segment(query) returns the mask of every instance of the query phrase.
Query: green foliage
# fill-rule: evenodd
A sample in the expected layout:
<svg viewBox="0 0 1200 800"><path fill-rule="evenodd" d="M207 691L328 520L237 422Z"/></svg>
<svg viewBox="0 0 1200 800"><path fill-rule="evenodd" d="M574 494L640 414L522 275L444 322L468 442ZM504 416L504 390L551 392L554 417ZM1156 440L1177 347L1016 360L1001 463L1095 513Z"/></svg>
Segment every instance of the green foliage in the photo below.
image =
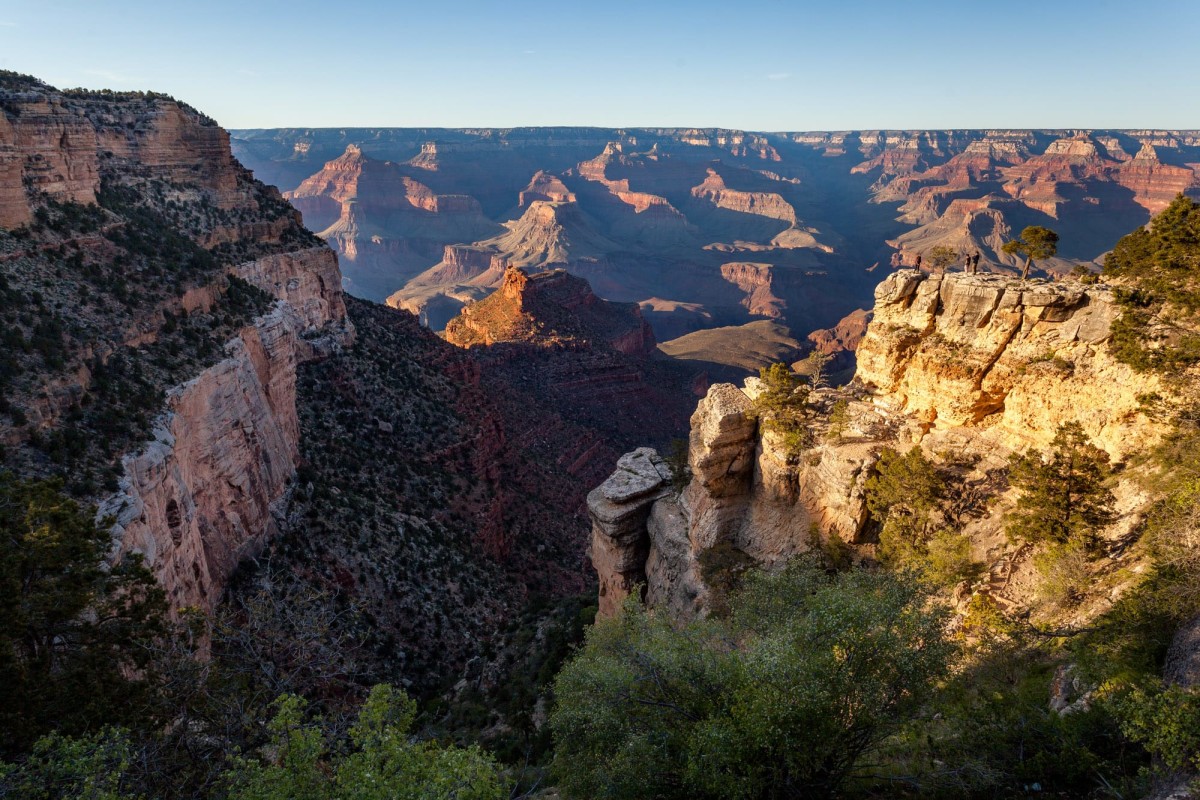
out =
<svg viewBox="0 0 1200 800"><path fill-rule="evenodd" d="M873 475L866 481L866 497L868 508L875 519L885 523L889 520L901 518L908 520L904 525L924 531L928 526L932 515L945 495L945 484L934 465L924 455L920 447L915 446L903 455L891 448L881 450Z"/></svg>
<svg viewBox="0 0 1200 800"><path fill-rule="evenodd" d="M131 558L110 569L104 562L111 546L110 532L96 523L91 513L63 495L59 481L25 482L3 472L0 476L0 731L0 752L18 752L50 729L72 734L90 729L97 720L136 723L152 686L149 645L163 632L163 593L139 559Z"/></svg>
<svg viewBox="0 0 1200 800"><path fill-rule="evenodd" d="M1170 770L1200 771L1200 691L1156 681L1121 693L1113 700L1114 707L1120 717L1121 730L1131 740L1142 744Z"/></svg>
<svg viewBox="0 0 1200 800"><path fill-rule="evenodd" d="M930 250L926 256L926 260L933 269L943 271L959 259L959 254L951 247L944 245L937 245Z"/></svg>
<svg viewBox="0 0 1200 800"><path fill-rule="evenodd" d="M830 570L838 571L849 569L853 564L854 550L842 537L836 529L830 531L826 536L822 536L818 525L814 522L810 526L808 533L810 552L818 555L823 566Z"/></svg>
<svg viewBox="0 0 1200 800"><path fill-rule="evenodd" d="M708 602L710 613L716 616L726 616L729 612L728 599L741 588L745 576L755 565L754 559L738 548L730 540L722 540L701 553L698 559L702 578L710 590Z"/></svg>
<svg viewBox="0 0 1200 800"><path fill-rule="evenodd" d="M866 502L872 518L881 524L879 554L882 561L895 568L919 572L937 585L949 585L974 575L979 566L970 559L970 541L960 534L937 526L944 516L947 479L924 455L919 447L914 447L903 455L890 447L882 450L873 475L866 482Z"/></svg>
<svg viewBox="0 0 1200 800"><path fill-rule="evenodd" d="M691 481L691 471L689 461L689 445L686 439L676 438L671 441L669 453L664 459L671 473L671 481L672 487L676 493L682 492Z"/></svg>
<svg viewBox="0 0 1200 800"><path fill-rule="evenodd" d="M1057 254L1058 234L1052 230L1041 226L1030 226L1023 229L1019 238L1005 242L1001 248L1004 253L1024 257L1024 264L1022 270L1022 278L1026 277L1035 261L1052 257Z"/></svg>
<svg viewBox="0 0 1200 800"><path fill-rule="evenodd" d="M1180 194L1170 205L1154 218L1148 228L1141 228L1120 239L1105 261L1104 275L1125 279L1126 285L1116 293L1124 312L1112 327L1112 349L1117 358L1139 370L1170 371L1200 362L1200 338L1185 325L1200 309L1200 203Z"/></svg>
<svg viewBox="0 0 1200 800"><path fill-rule="evenodd" d="M840 441L844 434L849 423L849 405L846 399L843 398L836 401L831 409L828 419L830 424L827 433L828 439L835 442Z"/></svg>
<svg viewBox="0 0 1200 800"><path fill-rule="evenodd" d="M764 430L776 432L780 436L784 451L793 457L811 444L811 435L807 425L808 397L810 387L784 363L776 363L760 369L760 378L762 382L762 391L754 402L754 413L758 415Z"/></svg>
<svg viewBox="0 0 1200 800"><path fill-rule="evenodd" d="M562 670L556 683L557 704L550 718L557 745L553 769L566 796L596 798L772 798L832 795L868 755L925 701L945 672L955 648L943 636L947 613L911 582L891 574L853 571L833 576L802 562L776 575L753 573L733 600L727 620L705 620L677 626L630 603L618 617L596 623L580 653Z"/></svg>
<svg viewBox="0 0 1200 800"><path fill-rule="evenodd" d="M1116 721L1106 707L1096 702L1063 715L1050 709L1048 700L1057 663L1040 650L1007 637L988 641L972 657L969 665L954 675L925 713L891 743L883 773L914 788L911 795L936 798L1049 796L1054 797L1138 797L1146 794L1137 777L1148 761L1143 750L1122 737Z"/></svg>
<svg viewBox="0 0 1200 800"><path fill-rule="evenodd" d="M924 558L920 565L920 569L928 580L939 586L950 586L964 580L971 580L977 577L983 566L971 558L971 539L962 533L943 528L934 533L928 541Z"/></svg>
<svg viewBox="0 0 1200 800"><path fill-rule="evenodd" d="M1068 607L1082 601L1089 579L1088 565L1091 559L1088 545L1079 537L1063 542L1055 542L1034 556L1034 563L1041 577L1039 592L1044 600L1057 607Z"/></svg>
<svg viewBox="0 0 1200 800"><path fill-rule="evenodd" d="M1010 538L1032 542L1058 542L1078 541L1093 549L1098 543L1098 531L1114 521L1114 496L1106 485L1112 474L1107 453L1090 442L1078 421L1060 424L1047 458L1032 450L1012 457L1010 477L1012 484L1022 490L1017 505L1005 522Z"/></svg>
<svg viewBox="0 0 1200 800"><path fill-rule="evenodd" d="M383 684L374 686L348 733L348 742L330 740L318 722L305 719L305 702L294 695L283 695L277 702L278 711L268 726L271 740L259 758L238 757L227 776L230 800L433 800L440 798L460 800L498 800L505 795L497 765L477 748L444 747L412 740L409 732L416 715L416 704L403 693Z"/></svg>
<svg viewBox="0 0 1200 800"><path fill-rule="evenodd" d="M0 764L0 795L30 800L132 800L137 796L130 791L128 774L133 753L127 732L107 727L94 734L73 738L54 733L37 740L27 758L19 764Z"/></svg>

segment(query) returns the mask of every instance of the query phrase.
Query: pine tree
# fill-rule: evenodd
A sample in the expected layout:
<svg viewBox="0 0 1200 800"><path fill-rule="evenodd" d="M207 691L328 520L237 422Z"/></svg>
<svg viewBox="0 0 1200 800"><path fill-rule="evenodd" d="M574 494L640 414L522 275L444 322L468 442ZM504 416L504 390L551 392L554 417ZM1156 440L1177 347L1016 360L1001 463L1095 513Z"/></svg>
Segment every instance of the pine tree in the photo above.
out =
<svg viewBox="0 0 1200 800"><path fill-rule="evenodd" d="M1030 226L1023 229L1019 238L1005 243L1002 247L1003 252L1012 255L1021 255L1024 259L1021 277L1024 281L1035 261L1053 257L1057 252L1058 234L1052 230L1041 226Z"/></svg>
<svg viewBox="0 0 1200 800"><path fill-rule="evenodd" d="M1010 476L1012 484L1022 490L1016 508L1008 517L1006 529L1011 538L1034 542L1048 541L1058 543L1079 541L1094 549L1098 531L1116 520L1113 510L1114 496L1106 484L1112 473L1107 453L1092 443L1078 422L1070 422L1059 426L1047 458L1032 450L1012 458Z"/></svg>

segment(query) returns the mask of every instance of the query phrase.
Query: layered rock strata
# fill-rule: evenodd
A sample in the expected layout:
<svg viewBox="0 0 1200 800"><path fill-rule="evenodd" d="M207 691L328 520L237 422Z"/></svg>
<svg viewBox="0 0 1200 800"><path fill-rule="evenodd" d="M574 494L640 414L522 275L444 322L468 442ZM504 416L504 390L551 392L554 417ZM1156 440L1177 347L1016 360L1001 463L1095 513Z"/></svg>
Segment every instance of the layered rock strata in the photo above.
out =
<svg viewBox="0 0 1200 800"><path fill-rule="evenodd" d="M195 607L212 610L240 559L256 554L279 529L275 515L283 506L297 466L300 433L296 409L296 370L300 363L332 353L352 340L354 330L346 318L336 257L325 247L257 259L237 266L236 275L278 298L272 310L227 344L224 359L168 392L166 407L155 423L153 442L123 459L119 491L102 502L97 516L112 519L116 553L139 552L167 592L172 609Z"/></svg>
<svg viewBox="0 0 1200 800"><path fill-rule="evenodd" d="M719 545L738 551L755 564L769 567L834 538L850 544L859 558L873 557L875 528L866 500L866 483L884 446L903 452L918 445L929 457L955 466L959 491L967 498L1004 492L997 480L1011 452L1047 448L1062 423L1075 422L1116 461L1158 439L1163 427L1140 411L1142 395L1167 389L1115 360L1107 348L1111 324L1119 313L1110 286L1021 281L994 275L929 275L905 269L888 277L877 289L873 317L858 347L856 380L844 390L819 389L810 393L807 444L790 448L774 430L757 431L752 407L760 382L750 378L742 389L726 383L713 386L692 417L689 447L690 482L679 494L669 490L667 478L633 496L599 490L588 497L593 521L593 559L601 580L601 611L614 614L634 584L645 582L647 602L683 619L706 612L708 592L702 566L708 553ZM988 503L961 520L975 557L990 565L989 577L964 593L985 592L1003 606L1024 601L1032 569L1028 548L1015 552L1004 537L1001 513ZM1141 494L1133 484L1117 487L1121 531L1136 523ZM653 451L639 451L639 463L656 463Z"/></svg>

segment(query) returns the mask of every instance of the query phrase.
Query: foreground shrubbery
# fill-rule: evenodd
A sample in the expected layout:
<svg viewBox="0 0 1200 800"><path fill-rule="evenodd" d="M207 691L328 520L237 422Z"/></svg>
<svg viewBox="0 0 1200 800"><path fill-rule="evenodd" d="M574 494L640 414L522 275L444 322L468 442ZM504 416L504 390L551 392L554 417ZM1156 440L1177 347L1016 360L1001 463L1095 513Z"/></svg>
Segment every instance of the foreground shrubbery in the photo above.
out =
<svg viewBox="0 0 1200 800"><path fill-rule="evenodd" d="M630 603L619 617L597 623L577 657L564 668L556 683L558 703L550 721L557 741L553 768L562 786L573 798L760 798L833 795L860 770L865 758L920 708L949 669L955 648L944 634L947 612L917 585L887 573L851 572L831 577L811 564L797 564L778 575L755 574L731 602L729 617L677 626Z"/></svg>
<svg viewBox="0 0 1200 800"><path fill-rule="evenodd" d="M265 744L251 753L235 755L211 788L211 794L234 800L499 800L507 794L498 764L476 748L445 747L412 739L409 732L416 715L416 704L403 693L383 684L373 688L348 732L339 736L324 720L307 714L305 701L294 695L282 695L276 702L277 713L266 725L269 736ZM145 780L133 767L138 753L127 732L107 727L98 733L71 738L56 734L41 738L21 765L0 765L0 793L28 799L83 798L90 800L131 800L144 796Z"/></svg>

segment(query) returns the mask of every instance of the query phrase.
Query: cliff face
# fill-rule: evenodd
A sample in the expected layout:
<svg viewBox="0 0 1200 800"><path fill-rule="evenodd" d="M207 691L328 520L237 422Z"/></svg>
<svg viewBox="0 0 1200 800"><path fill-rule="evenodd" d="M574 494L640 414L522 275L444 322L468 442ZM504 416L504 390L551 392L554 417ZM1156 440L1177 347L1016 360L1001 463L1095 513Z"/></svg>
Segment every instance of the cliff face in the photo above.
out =
<svg viewBox="0 0 1200 800"><path fill-rule="evenodd" d="M561 270L531 274L511 267L505 272L503 282L495 292L482 301L466 308L446 326L445 339L458 346L489 345L500 342L554 345L573 343L584 345L593 344L614 349L624 354L645 356L654 352L656 345L653 333L636 305L609 302L596 296L586 281Z"/></svg>
<svg viewBox="0 0 1200 800"><path fill-rule="evenodd" d="M272 513L285 498L296 469L300 433L296 410L297 364L332 353L351 340L336 256L301 227L297 213L232 159L227 133L196 111L161 95L61 92L32 79L4 75L0 82L0 248L4 263L4 301L37 304L39 328L4 321L6 341L26 343L43 330L49 359L16 354L1 382L0 459L20 474L63 476L74 495L99 504L98 517L114 519L114 554L140 552L167 591L172 607L214 607L240 557L255 552L277 529Z"/></svg>
<svg viewBox="0 0 1200 800"><path fill-rule="evenodd" d="M690 482L678 494L646 469L626 464L588 498L593 520L593 561L600 576L602 612L613 613L634 584L645 583L647 601L683 618L705 612L708 592L702 565L718 545L735 550L754 563L770 566L836 535L865 559L874 555L874 527L866 505L865 485L883 446L903 451L918 444L928 456L957 466L954 490L974 509L963 522L975 558L991 568L992 579L960 589L963 596L984 592L1005 607L1029 602L1033 573L1030 548L1017 550L1005 540L1001 516L1011 502L1000 475L1011 452L1046 448L1062 423L1075 422L1116 461L1157 440L1165 431L1141 411L1139 396L1168 389L1116 361L1107 349L1111 323L1119 314L1109 286L1019 281L995 275L928 275L903 269L878 285L873 317L858 347L856 379L844 390L815 389L810 398L809 442L798 452L789 452L775 432L758 432L751 413L759 382L750 378L742 390L726 383L713 386L693 416L689 448ZM1117 490L1120 523L1105 535L1119 537L1136 524L1144 498L1125 478ZM635 493L622 491L631 469L647 485ZM636 464L657 463L654 451L639 451Z"/></svg>
<svg viewBox="0 0 1200 800"><path fill-rule="evenodd" d="M194 606L211 611L241 558L256 554L278 531L276 516L296 471L300 433L296 408L297 365L335 352L353 338L340 291L340 278L334 253L322 247L243 263L235 268L240 277L277 298L274 308L226 345L224 358L187 382L168 391L166 408L155 423L153 442L123 460L119 491L100 505L99 516L114 516L119 553L140 552L167 592L173 609Z"/></svg>
<svg viewBox="0 0 1200 800"><path fill-rule="evenodd" d="M875 392L876 403L912 417L927 427L939 429L987 425L988 435L1007 448L1045 447L1061 422L1078 421L1092 438L1118 458L1147 434L1136 396L1157 389L1156 382L1115 361L1105 345L1111 323L1120 314L1110 288L1066 283L1019 283L994 275L925 276L913 271L900 271L887 278L876 290L875 316L858 350L857 379Z"/></svg>

